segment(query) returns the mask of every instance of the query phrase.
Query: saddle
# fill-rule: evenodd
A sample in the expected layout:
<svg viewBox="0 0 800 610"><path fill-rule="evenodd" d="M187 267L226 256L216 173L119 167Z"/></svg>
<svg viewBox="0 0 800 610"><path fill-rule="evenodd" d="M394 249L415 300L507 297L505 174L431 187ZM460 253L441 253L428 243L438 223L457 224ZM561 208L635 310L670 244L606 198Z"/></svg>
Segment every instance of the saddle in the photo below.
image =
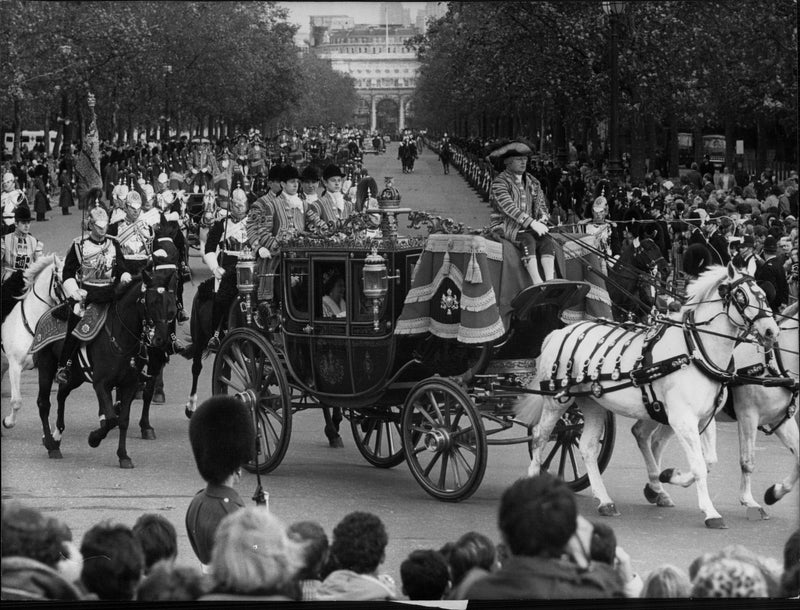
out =
<svg viewBox="0 0 800 610"><path fill-rule="evenodd" d="M64 339L66 335L67 321L60 319L56 314L61 305L49 309L39 320L35 329L33 342L29 351L32 354L53 343ZM87 343L95 339L106 322L109 307L108 303L102 304L92 303L86 306L84 315L73 331L73 335L81 341Z"/></svg>

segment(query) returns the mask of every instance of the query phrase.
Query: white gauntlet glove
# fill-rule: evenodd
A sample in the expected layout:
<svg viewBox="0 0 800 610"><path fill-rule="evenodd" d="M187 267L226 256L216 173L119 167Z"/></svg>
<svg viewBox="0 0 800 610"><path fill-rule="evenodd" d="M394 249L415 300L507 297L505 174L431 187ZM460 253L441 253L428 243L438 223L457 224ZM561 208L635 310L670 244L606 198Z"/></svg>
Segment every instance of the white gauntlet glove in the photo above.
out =
<svg viewBox="0 0 800 610"><path fill-rule="evenodd" d="M543 223L537 220L533 220L530 225L530 229L538 236L543 236L549 232L549 228Z"/></svg>
<svg viewBox="0 0 800 610"><path fill-rule="evenodd" d="M262 246L262 247L259 248L257 252L259 257L263 259L270 259L272 256L268 248Z"/></svg>
<svg viewBox="0 0 800 610"><path fill-rule="evenodd" d="M80 289L75 278L69 278L63 282L64 293L67 298L74 301L82 301L86 297L86 292Z"/></svg>
<svg viewBox="0 0 800 610"><path fill-rule="evenodd" d="M124 272L120 277L120 282L122 285L126 285L130 283L132 281L132 277L130 273L126 272Z"/></svg>

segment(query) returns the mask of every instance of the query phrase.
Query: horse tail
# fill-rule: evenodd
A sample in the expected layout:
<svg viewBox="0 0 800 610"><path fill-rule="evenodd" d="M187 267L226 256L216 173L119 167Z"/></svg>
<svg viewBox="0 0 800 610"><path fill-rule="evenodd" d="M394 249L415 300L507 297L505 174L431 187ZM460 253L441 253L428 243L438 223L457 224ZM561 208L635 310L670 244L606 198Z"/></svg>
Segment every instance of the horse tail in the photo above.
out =
<svg viewBox="0 0 800 610"><path fill-rule="evenodd" d="M526 425L531 426L537 424L541 415L543 407L544 397L538 394L526 394L525 396L517 400L513 407L515 415L515 419Z"/></svg>
<svg viewBox="0 0 800 610"><path fill-rule="evenodd" d="M542 412L544 400L544 396L540 394L527 394L515 401L512 407L515 414L515 418L526 425L534 425L538 422ZM546 336L542 344L540 354L536 362L536 370L533 381L529 384L528 388L538 390L541 382L551 369L557 349L550 349L550 344L556 339L561 329L556 329Z"/></svg>

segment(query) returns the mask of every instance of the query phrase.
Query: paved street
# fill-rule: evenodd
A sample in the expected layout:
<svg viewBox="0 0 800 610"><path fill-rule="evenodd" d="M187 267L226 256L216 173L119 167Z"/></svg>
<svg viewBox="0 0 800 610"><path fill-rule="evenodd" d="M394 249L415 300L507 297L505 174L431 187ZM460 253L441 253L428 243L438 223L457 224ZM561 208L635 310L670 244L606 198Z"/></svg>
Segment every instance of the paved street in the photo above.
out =
<svg viewBox="0 0 800 610"><path fill-rule="evenodd" d="M16 499L58 516L71 526L78 541L88 527L105 518L132 524L142 512L159 512L171 520L179 533L179 563L195 564L182 521L192 495L203 486L192 459L183 407L190 386L190 365L182 358L173 358L166 375L167 405L153 405L151 417L158 439L150 442L138 438L139 401L134 402L128 448L136 469L119 470L116 455L116 431L96 450L87 446L87 434L96 425L97 401L89 385L81 387L68 400L62 460L49 460L40 440L41 432L35 404L36 371L23 374L24 405L15 429L2 431L2 498ZM317 520L330 532L340 518L352 510L372 510L385 521L390 537L385 567L399 582L399 565L412 549L438 547L472 529L497 539L496 506L502 491L527 470L527 448L523 445L490 448L488 465L482 487L468 500L456 505L436 501L421 490L404 464L388 471L369 466L356 450L347 426L344 430L344 450L329 449L320 412L311 410L295 416L291 445L281 467L264 479L272 510L287 522L303 519ZM786 537L798 524L798 490L770 509L770 521L748 521L738 501L739 474L736 426L719 425L719 462L709 477L711 497L731 528L725 531L705 530L694 488L670 490L677 507L661 510L646 503L642 494L646 471L629 431L632 421L617 420L617 443L604 479L623 517L606 521L615 528L620 545L632 556L634 568L641 573L667 562L686 568L699 553L736 542L766 556L779 557ZM402 174L394 143L383 156L368 155L364 163L381 186L384 176L393 175L404 206L432 211L479 228L488 221L488 209L455 171L445 176L434 154L424 151L412 175ZM791 467L791 457L776 438L759 435L753 488L757 497ZM62 216L56 207L46 223L33 223L32 232L45 242L45 251L66 252L69 241L80 233L80 215ZM589 490L579 494L579 508L590 519L598 518ZM684 466L686 462L674 441L666 453L665 465ZM200 400L209 397L212 360L207 359L200 387ZM244 475L237 489L248 500L255 487L255 475ZM209 275L199 257L192 257L195 285ZM8 408L8 389L4 378L2 395L4 415ZM184 302L190 304L196 288L187 283Z"/></svg>

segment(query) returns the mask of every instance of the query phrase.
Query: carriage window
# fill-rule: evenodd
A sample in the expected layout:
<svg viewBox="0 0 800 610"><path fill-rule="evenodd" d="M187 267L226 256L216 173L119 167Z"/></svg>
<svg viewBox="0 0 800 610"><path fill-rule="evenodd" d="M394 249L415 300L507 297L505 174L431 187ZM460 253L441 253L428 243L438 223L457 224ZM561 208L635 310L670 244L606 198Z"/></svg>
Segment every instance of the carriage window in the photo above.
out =
<svg viewBox="0 0 800 610"><path fill-rule="evenodd" d="M354 322L373 322L373 301L364 296L363 291L363 274L364 260L360 261L354 261L352 267L352 290L350 298L357 305L354 309ZM386 308L386 298L379 300L379 318L383 319Z"/></svg>
<svg viewBox="0 0 800 610"><path fill-rule="evenodd" d="M287 276L288 285L285 292L288 296L292 313L296 316L302 318L308 318L309 312L308 303L309 299L308 294L309 283L308 278L308 262L293 262L287 266Z"/></svg>
<svg viewBox="0 0 800 610"><path fill-rule="evenodd" d="M315 286L317 296L315 300L316 309L314 317L345 321L347 314L346 289L346 270L344 261L317 261L315 265Z"/></svg>

